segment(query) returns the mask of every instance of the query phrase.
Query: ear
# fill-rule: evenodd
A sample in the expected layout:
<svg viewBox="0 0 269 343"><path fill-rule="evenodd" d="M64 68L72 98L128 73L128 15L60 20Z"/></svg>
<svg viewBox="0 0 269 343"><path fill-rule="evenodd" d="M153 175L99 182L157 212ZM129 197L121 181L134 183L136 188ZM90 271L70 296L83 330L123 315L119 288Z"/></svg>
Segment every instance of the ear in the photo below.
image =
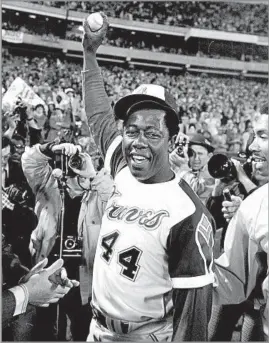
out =
<svg viewBox="0 0 269 343"><path fill-rule="evenodd" d="M168 145L168 151L170 154L173 150L174 146L173 139L171 138L169 138Z"/></svg>
<svg viewBox="0 0 269 343"><path fill-rule="evenodd" d="M208 154L209 160L213 155L213 153L212 152Z"/></svg>

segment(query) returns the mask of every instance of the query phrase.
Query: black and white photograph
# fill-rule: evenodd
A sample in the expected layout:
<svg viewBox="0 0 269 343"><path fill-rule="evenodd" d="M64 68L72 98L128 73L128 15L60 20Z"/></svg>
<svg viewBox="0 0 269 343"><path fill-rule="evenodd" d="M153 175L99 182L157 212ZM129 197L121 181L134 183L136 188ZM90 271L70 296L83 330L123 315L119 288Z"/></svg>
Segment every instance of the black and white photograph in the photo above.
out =
<svg viewBox="0 0 269 343"><path fill-rule="evenodd" d="M198 1L27 1L1 0L2 10L2 147L2 341L151 342L200 342L255 342L268 340L269 295L268 278L268 180L269 176L268 115L268 0Z"/></svg>

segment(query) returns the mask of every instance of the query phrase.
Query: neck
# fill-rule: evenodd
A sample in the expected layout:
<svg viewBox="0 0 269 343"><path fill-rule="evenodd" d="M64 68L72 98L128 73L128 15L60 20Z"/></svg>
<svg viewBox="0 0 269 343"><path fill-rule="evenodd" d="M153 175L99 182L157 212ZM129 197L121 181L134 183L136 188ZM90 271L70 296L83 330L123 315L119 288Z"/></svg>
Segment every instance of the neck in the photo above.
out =
<svg viewBox="0 0 269 343"><path fill-rule="evenodd" d="M170 181L174 179L175 175L173 171L169 168L169 169L164 171L164 172L154 176L147 180L142 181L143 183L148 184L161 183Z"/></svg>

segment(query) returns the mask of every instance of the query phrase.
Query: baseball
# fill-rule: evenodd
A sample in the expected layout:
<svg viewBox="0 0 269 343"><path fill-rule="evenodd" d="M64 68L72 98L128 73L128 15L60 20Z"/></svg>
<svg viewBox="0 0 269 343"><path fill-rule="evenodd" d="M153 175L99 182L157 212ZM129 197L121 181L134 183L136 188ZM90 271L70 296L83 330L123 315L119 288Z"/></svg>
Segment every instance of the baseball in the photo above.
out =
<svg viewBox="0 0 269 343"><path fill-rule="evenodd" d="M98 13L93 13L88 16L87 20L89 27L92 32L95 32L101 29L103 25L103 19L100 13L96 12Z"/></svg>

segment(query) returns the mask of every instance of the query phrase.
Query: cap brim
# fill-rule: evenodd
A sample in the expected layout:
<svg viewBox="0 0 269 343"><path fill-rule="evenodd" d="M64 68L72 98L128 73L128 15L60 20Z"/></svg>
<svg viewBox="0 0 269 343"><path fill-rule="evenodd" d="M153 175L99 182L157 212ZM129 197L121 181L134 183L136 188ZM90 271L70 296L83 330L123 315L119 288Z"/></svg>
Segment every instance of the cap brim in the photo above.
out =
<svg viewBox="0 0 269 343"><path fill-rule="evenodd" d="M132 94L122 98L118 101L117 102L114 107L114 113L115 117L122 120L126 119L127 113L130 108L131 107L137 103L148 100L161 105L160 108L163 106L163 108L169 108L176 116L177 118L177 114L175 110L171 107L163 100L156 97L145 94Z"/></svg>
<svg viewBox="0 0 269 343"><path fill-rule="evenodd" d="M194 145L199 145L205 147L208 151L209 152L213 152L215 150L213 146L207 145L209 144L194 141L190 141L189 144L189 146Z"/></svg>

